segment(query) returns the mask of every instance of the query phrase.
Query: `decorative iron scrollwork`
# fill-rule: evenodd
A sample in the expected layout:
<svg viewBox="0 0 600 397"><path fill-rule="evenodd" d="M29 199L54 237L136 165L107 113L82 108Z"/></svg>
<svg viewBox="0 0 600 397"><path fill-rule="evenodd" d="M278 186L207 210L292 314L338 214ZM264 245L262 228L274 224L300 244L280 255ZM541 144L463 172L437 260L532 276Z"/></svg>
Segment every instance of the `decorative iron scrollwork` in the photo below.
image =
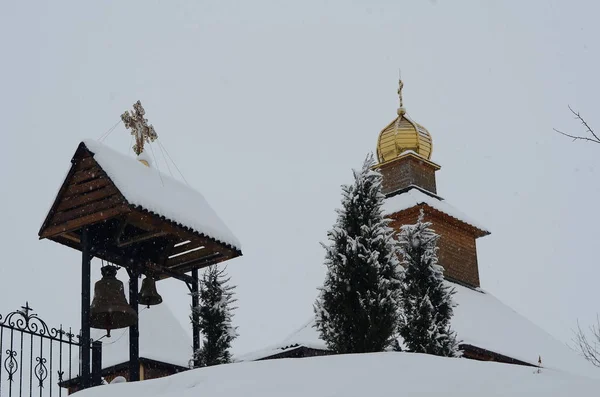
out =
<svg viewBox="0 0 600 397"><path fill-rule="evenodd" d="M40 397L53 397L53 390L57 391L56 397L62 397L65 379L74 379L81 376L77 371L77 365L73 359L77 354L81 354L82 344L81 335L73 332L71 328L61 326L57 328L51 328L33 312L31 307L27 303L18 310L12 312L5 316L0 315L0 383L1 397L28 396L34 395L33 389L37 389ZM7 388L3 384L8 377ZM90 338L90 344L94 341Z"/></svg>
<svg viewBox="0 0 600 397"><path fill-rule="evenodd" d="M18 368L18 364L16 359L17 353L15 350L9 350L11 349L7 350L6 351L7 356L4 362L4 366L5 368L8 373L8 379L11 383L13 380L13 375L17 372Z"/></svg>
<svg viewBox="0 0 600 397"><path fill-rule="evenodd" d="M54 328L50 328L44 321L39 318L37 314L32 313L32 308L27 304L20 309L10 313L4 318L0 314L0 326L8 327L17 330L53 339L58 339L61 330Z"/></svg>
<svg viewBox="0 0 600 397"><path fill-rule="evenodd" d="M46 366L46 362L47 362L46 358L40 357L36 357L36 361L37 363L35 367L35 375L39 382L39 387L43 389L43 383L48 376L48 370Z"/></svg>

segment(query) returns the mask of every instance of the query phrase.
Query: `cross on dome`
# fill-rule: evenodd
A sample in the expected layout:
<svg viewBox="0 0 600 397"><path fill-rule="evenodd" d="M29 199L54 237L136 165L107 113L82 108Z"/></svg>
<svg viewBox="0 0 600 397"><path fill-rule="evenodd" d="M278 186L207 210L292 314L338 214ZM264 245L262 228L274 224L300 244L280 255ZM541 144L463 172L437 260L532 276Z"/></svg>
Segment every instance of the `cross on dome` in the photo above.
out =
<svg viewBox="0 0 600 397"><path fill-rule="evenodd" d="M413 152L427 160L431 160L432 146L432 139L429 132L426 128L412 120L406 113L403 102L403 97L402 92L404 84L400 77L397 91L399 99L399 107L397 111L397 117L383 129L380 133L377 144L377 155L380 163L385 163L394 160L406 152Z"/></svg>
<svg viewBox="0 0 600 397"><path fill-rule="evenodd" d="M397 111L398 115L402 115L406 113L406 112L403 105L403 98L402 96L403 82L400 77L399 82L399 87L397 92L399 97L399 107Z"/></svg>

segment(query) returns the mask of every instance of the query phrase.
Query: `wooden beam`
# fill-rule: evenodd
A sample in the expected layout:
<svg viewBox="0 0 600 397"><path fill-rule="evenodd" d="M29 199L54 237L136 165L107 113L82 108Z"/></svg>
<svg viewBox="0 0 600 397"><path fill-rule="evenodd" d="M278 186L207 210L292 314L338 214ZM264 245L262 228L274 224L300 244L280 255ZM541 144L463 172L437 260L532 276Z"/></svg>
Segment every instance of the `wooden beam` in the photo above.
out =
<svg viewBox="0 0 600 397"><path fill-rule="evenodd" d="M78 160L76 165L74 166L76 171L84 170L98 165L97 163L91 155L88 155Z"/></svg>
<svg viewBox="0 0 600 397"><path fill-rule="evenodd" d="M207 237L199 235L199 234L180 226L176 226L174 223L151 214L143 212L137 209L133 209L128 218L129 222L137 227L147 229L152 228L152 230L163 230L183 241L188 240L193 241L199 245L204 246L208 252L222 251L228 248Z"/></svg>
<svg viewBox="0 0 600 397"><path fill-rule="evenodd" d="M69 181L72 176L76 171L77 164L81 161L74 158L71 160L72 164L54 200L51 208L46 216L44 221L37 235L41 238L42 232L46 229L49 224L50 220L53 216L56 211L57 206L64 196L64 194L69 186ZM81 148L81 143L78 149Z"/></svg>
<svg viewBox="0 0 600 397"><path fill-rule="evenodd" d="M182 254L178 256L173 258L169 258L165 264L166 267L172 268L176 267L181 264L185 263L212 255L217 251L205 249L200 249L202 250L198 250Z"/></svg>
<svg viewBox="0 0 600 397"><path fill-rule="evenodd" d="M40 239L48 238L57 235L79 229L83 226L92 224L107 220L116 216L126 213L131 210L125 205L119 205L114 207L71 220L64 223L51 226L42 231L40 235Z"/></svg>
<svg viewBox="0 0 600 397"><path fill-rule="evenodd" d="M158 237L164 236L168 234L167 232L161 231L157 231L153 232L149 232L132 238L125 241L120 241L120 239L117 243L117 247L121 248L129 245L141 242Z"/></svg>
<svg viewBox="0 0 600 397"><path fill-rule="evenodd" d="M165 275L185 282L190 284L194 281L192 277L181 272L164 267L157 264L149 263L143 267L145 267L156 277L160 279L165 277L161 277L161 275Z"/></svg>
<svg viewBox="0 0 600 397"><path fill-rule="evenodd" d="M110 196L118 193L118 190L113 186L108 186L103 188L79 195L68 197L60 201L60 204L57 206L56 211L63 211L90 203Z"/></svg>
<svg viewBox="0 0 600 397"><path fill-rule="evenodd" d="M129 218L130 223L134 224L139 227L142 225L150 226L154 229L163 230L174 236L182 241L188 240L197 241L206 248L206 252L220 252L232 254L228 257L233 258L239 256L241 252L225 244L180 225L163 217L158 216L137 208L133 208Z"/></svg>
<svg viewBox="0 0 600 397"><path fill-rule="evenodd" d="M64 197L69 197L75 195L77 195L99 189L113 183L107 178L103 177L103 178L94 179L94 180L80 184L74 185L69 185L64 193Z"/></svg>
<svg viewBox="0 0 600 397"><path fill-rule="evenodd" d="M158 216L143 212L135 208L128 216L128 222L137 227L146 230L163 230L168 232L181 240L191 240L195 238L194 234L179 227L175 227L168 222L162 219Z"/></svg>
<svg viewBox="0 0 600 397"><path fill-rule="evenodd" d="M51 220L51 225L60 224L65 222L71 220L93 213L99 212L101 210L107 209L123 203L123 199L118 195L114 195L105 199L98 201L93 202L89 204L67 211L61 212L57 212Z"/></svg>
<svg viewBox="0 0 600 397"><path fill-rule="evenodd" d="M168 259L169 255L170 256L175 244L176 244L172 237L164 247L162 252L159 256L157 263L163 267Z"/></svg>
<svg viewBox="0 0 600 397"><path fill-rule="evenodd" d="M459 350L463 351L463 356L467 358L483 361L492 361L504 363L520 365L524 366L537 367L537 365L523 361L507 356L485 349L469 344L459 344Z"/></svg>
<svg viewBox="0 0 600 397"><path fill-rule="evenodd" d="M173 248L170 253L169 256L171 256L183 253L195 248L204 247L205 247L204 242L197 240L190 240L190 242Z"/></svg>
<svg viewBox="0 0 600 397"><path fill-rule="evenodd" d="M152 262L141 263L130 260L134 258L125 257L104 249L97 249L93 251L93 255L96 257L129 269L148 275L150 274L158 279L162 279L170 277L177 279L184 282L189 283L193 281L192 277L180 271L170 269Z"/></svg>
<svg viewBox="0 0 600 397"><path fill-rule="evenodd" d="M171 269L177 270L185 268L200 267L204 267L209 266L213 262L217 263L221 261L215 262L218 259L220 259L225 256L220 252L215 252L208 255L204 255L200 257L194 256L183 255L180 257L172 258L176 260L183 258L182 260L176 261L172 263L167 262L166 268L167 267Z"/></svg>
<svg viewBox="0 0 600 397"><path fill-rule="evenodd" d="M77 184L93 179L106 175L98 166L94 166L83 170L79 170L75 172L70 181L73 184Z"/></svg>
<svg viewBox="0 0 600 397"><path fill-rule="evenodd" d="M69 240L80 244L81 240L76 234L72 232L67 232L69 233L63 233L59 235Z"/></svg>
<svg viewBox="0 0 600 397"><path fill-rule="evenodd" d="M127 221L127 217L125 216L120 219L118 228L115 233L114 240L116 244L120 239L120 238L124 231L128 223Z"/></svg>

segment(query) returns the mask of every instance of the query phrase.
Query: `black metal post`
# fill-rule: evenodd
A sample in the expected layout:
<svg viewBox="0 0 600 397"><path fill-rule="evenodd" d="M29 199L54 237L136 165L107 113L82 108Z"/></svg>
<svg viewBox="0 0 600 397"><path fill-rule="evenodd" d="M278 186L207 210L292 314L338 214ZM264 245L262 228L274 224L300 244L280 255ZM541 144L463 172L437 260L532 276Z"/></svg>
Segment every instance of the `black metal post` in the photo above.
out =
<svg viewBox="0 0 600 397"><path fill-rule="evenodd" d="M134 271L130 271L129 276L130 276L129 283L129 303L135 312L136 314L136 320L134 324L129 327L129 355L130 359L129 366L129 382L140 381L139 343L139 319L137 315L138 313L138 273Z"/></svg>
<svg viewBox="0 0 600 397"><path fill-rule="evenodd" d="M80 347L81 351L80 356L81 357L80 372L82 387L84 389L90 386L90 318L91 262L92 257L91 252L91 248L89 232L87 228L83 228L81 236L82 264L81 295L81 336Z"/></svg>
<svg viewBox="0 0 600 397"><path fill-rule="evenodd" d="M196 309L198 308L199 304L199 290L198 269L194 269L191 271L193 280L191 288L192 304L192 321L193 343L193 352L196 353L200 347L199 315ZM194 367L199 367L199 360L195 359L194 362Z"/></svg>
<svg viewBox="0 0 600 397"><path fill-rule="evenodd" d="M96 386L101 385L102 381L102 342L94 341L92 344L92 353L91 386Z"/></svg>

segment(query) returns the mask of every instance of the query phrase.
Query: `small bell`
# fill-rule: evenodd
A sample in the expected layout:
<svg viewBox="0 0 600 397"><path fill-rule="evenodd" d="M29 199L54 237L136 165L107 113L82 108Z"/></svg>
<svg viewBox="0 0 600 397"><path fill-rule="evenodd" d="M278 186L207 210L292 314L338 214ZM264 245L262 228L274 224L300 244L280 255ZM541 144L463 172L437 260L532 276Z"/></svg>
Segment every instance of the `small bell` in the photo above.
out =
<svg viewBox="0 0 600 397"><path fill-rule="evenodd" d="M162 303L163 299L158 293L156 287L156 283L154 279L150 277L146 277L142 282L142 285L139 294L139 304L148 306L155 305Z"/></svg>
<svg viewBox="0 0 600 397"><path fill-rule="evenodd" d="M113 266L106 266L101 268L102 279L95 283L94 296L90 310L90 327L98 329L106 329L108 338L110 335L110 330L129 327L137 322L137 314L128 303L125 296L123 284L121 281L116 279L117 268Z"/></svg>

